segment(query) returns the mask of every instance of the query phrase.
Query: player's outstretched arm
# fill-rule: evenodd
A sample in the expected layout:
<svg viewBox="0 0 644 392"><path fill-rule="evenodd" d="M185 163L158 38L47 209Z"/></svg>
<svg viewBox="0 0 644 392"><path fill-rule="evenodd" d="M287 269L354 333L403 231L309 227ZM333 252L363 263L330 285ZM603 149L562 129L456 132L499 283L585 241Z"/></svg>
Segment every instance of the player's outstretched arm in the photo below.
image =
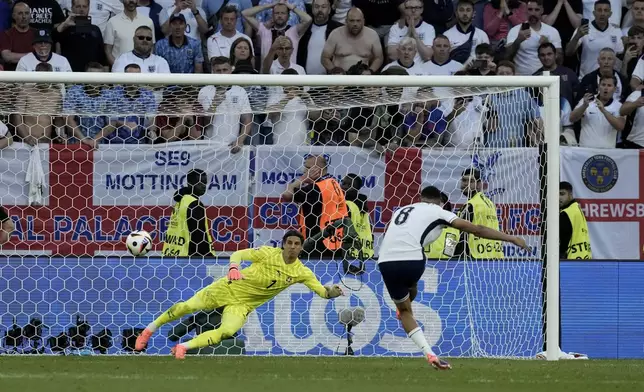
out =
<svg viewBox="0 0 644 392"><path fill-rule="evenodd" d="M493 240L498 240L512 243L524 249L530 250L530 248L522 238L517 237L480 225L475 225L468 221L458 218L451 222L451 226L462 231L472 234L478 237L481 237Z"/></svg>
<svg viewBox="0 0 644 392"><path fill-rule="evenodd" d="M340 286L334 285L323 286L319 280L315 276L312 271L309 270L305 277L301 282L318 295L323 298L329 299L338 297L344 294Z"/></svg>

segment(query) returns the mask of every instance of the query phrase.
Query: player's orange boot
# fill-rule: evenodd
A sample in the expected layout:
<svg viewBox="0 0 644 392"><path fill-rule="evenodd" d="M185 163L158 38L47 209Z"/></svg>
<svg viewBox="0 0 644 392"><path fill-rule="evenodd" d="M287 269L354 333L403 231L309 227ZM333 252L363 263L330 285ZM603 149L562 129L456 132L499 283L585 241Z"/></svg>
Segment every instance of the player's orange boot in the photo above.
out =
<svg viewBox="0 0 644 392"><path fill-rule="evenodd" d="M437 370L449 370L451 369L451 365L447 362L438 358L436 355L428 354L427 359L431 366L435 368Z"/></svg>
<svg viewBox="0 0 644 392"><path fill-rule="evenodd" d="M186 354L187 352L187 348L181 344L177 345L171 349L171 354L175 356L176 359L180 359L181 360L185 359Z"/></svg>
<svg viewBox="0 0 644 392"><path fill-rule="evenodd" d="M149 340L153 334L153 333L150 329L146 328L145 328L141 334L137 337L135 344L135 351L143 351L146 347Z"/></svg>

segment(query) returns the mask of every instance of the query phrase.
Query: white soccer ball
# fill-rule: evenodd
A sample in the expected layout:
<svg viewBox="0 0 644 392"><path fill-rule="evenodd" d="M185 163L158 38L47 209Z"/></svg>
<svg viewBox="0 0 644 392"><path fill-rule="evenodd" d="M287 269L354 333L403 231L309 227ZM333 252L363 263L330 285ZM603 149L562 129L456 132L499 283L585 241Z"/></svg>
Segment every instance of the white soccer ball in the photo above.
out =
<svg viewBox="0 0 644 392"><path fill-rule="evenodd" d="M139 231L134 231L129 234L126 240L126 246L129 252L134 256L143 256L149 252L152 248L152 237L147 231L141 230Z"/></svg>

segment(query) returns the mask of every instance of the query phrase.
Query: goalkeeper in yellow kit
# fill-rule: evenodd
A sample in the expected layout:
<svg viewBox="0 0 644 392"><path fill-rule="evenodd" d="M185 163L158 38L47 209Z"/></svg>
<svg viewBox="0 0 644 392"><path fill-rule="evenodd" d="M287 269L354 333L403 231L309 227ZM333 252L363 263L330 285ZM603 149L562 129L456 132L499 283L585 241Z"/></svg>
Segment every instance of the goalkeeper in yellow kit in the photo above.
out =
<svg viewBox="0 0 644 392"><path fill-rule="evenodd" d="M174 305L146 327L136 341L135 350L142 351L154 332L164 324L178 319L187 314L202 310L210 310L225 306L220 327L202 334L189 341L176 345L171 351L177 359L184 359L188 350L214 345L232 336L243 327L249 313L294 284L302 283L321 297L329 299L343 295L340 286L324 287L309 268L304 265L298 258L303 246L303 237L298 231L287 231L282 240L282 248L264 247L237 251L231 255L228 275L219 279L201 290L188 300ZM251 261L251 266L240 271L239 265L242 260Z"/></svg>

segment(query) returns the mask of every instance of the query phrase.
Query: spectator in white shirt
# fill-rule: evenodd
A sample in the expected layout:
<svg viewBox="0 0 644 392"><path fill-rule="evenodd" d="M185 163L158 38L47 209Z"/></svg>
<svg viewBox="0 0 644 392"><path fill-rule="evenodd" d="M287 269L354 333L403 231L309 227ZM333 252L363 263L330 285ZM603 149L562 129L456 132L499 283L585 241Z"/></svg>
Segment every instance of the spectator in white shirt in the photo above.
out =
<svg viewBox="0 0 644 392"><path fill-rule="evenodd" d="M250 134L252 122L252 114L247 92L241 86L231 86L227 88L223 86L204 86L198 94L198 100L204 111L210 118L205 128L204 138L228 145L233 153L239 152ZM219 56L211 59L211 73L216 74L231 74L233 69L227 57Z"/></svg>
<svg viewBox="0 0 644 392"><path fill-rule="evenodd" d="M623 0L609 0L612 8L613 12L609 20L609 23L614 26L619 27L621 23L622 19L622 8ZM594 7L596 0L582 0L583 8L583 18L592 19ZM623 6L628 6L625 2Z"/></svg>
<svg viewBox="0 0 644 392"><path fill-rule="evenodd" d="M433 42L433 55L430 61L423 64L425 74L430 75L452 75L463 68L463 64L451 59L450 60L451 45L449 39L443 35L437 35Z"/></svg>
<svg viewBox="0 0 644 392"><path fill-rule="evenodd" d="M208 31L208 25L205 12L201 7L197 7L196 0L175 0L175 4L164 9L159 15L159 22L161 26L161 29L167 37L170 33L170 17L175 14L183 14L186 20L186 35L201 42L202 35Z"/></svg>
<svg viewBox="0 0 644 392"><path fill-rule="evenodd" d="M51 65L54 72L72 72L71 66L66 58L57 54L52 52L52 48L53 42L48 30L38 30L35 34L33 41L33 52L27 54L19 60L16 67L16 71L24 71L33 72L40 63L47 63Z"/></svg>
<svg viewBox="0 0 644 392"><path fill-rule="evenodd" d="M441 134L440 143L444 146L465 149L473 148L478 144L482 144L484 133L484 120L488 109L484 106L480 96L472 97L461 97L451 100L447 105L440 106L446 115L445 120L448 125L446 131ZM459 75L463 71L459 71Z"/></svg>
<svg viewBox="0 0 644 392"><path fill-rule="evenodd" d="M295 146L308 144L308 113L307 104L310 100L308 93L304 92L303 87L285 86L279 102L267 108L270 112L268 117L272 124L272 130L273 144L281 146ZM288 75L297 75L297 71L291 69L287 69L281 74Z"/></svg>
<svg viewBox="0 0 644 392"><path fill-rule="evenodd" d="M110 19L107 24L104 35L105 52L108 63L108 65L112 65L117 57L123 53L131 51L134 46L133 38L137 29L141 26L146 26L154 30L154 24L150 18L137 12L137 0L123 0L124 6L124 11ZM154 35L152 35L153 39L154 42Z"/></svg>
<svg viewBox="0 0 644 392"><path fill-rule="evenodd" d="M609 18L612 13L609 0L598 0L595 4L593 13L596 19L590 23L584 23L576 30L571 39L566 46L566 56L573 56L580 46L581 48L581 61L579 74L580 78L598 68L596 60L600 51L606 48L612 48L618 55L624 51L621 30L617 27L613 26L609 24Z"/></svg>
<svg viewBox="0 0 644 392"><path fill-rule="evenodd" d="M623 148L636 149L644 149L644 96L641 91L635 91L629 95L620 110L620 115L625 116L629 116L633 115L633 119L630 131L627 135L623 133L621 147Z"/></svg>
<svg viewBox="0 0 644 392"><path fill-rule="evenodd" d="M512 58L517 67L517 75L532 75L541 67L541 63L538 57L538 49L541 44L547 42L551 42L555 47L557 51L557 57L562 59L562 45L559 33L555 28L541 21L543 10L542 0L529 0L527 3L528 19L528 23L515 26L508 32L507 43L507 52L508 58Z"/></svg>
<svg viewBox="0 0 644 392"><path fill-rule="evenodd" d="M120 0L90 0L89 16L91 17L91 23L99 27L103 36L104 36L109 19L118 14L123 12L124 8L123 2Z"/></svg>
<svg viewBox="0 0 644 392"><path fill-rule="evenodd" d="M579 146L583 147L598 148L615 148L617 141L618 133L624 129L625 123L625 119L620 116L621 103L613 98L617 82L615 76L602 76L600 79L599 92L596 96L590 93L586 93L575 109L571 113L569 118L572 123L581 120L581 128Z"/></svg>
<svg viewBox="0 0 644 392"><path fill-rule="evenodd" d="M395 24L391 28L388 36L387 49L387 55L392 60L398 60L398 48L403 38L409 37L416 41L416 56L413 61L419 65L424 62L430 60L432 56L432 44L435 37L435 28L422 20L423 9L423 2L420 0L406 0L403 5L404 9L403 17Z"/></svg>
<svg viewBox="0 0 644 392"><path fill-rule="evenodd" d="M242 38L246 39L250 45L249 46L252 52L252 40L246 35L236 30L237 22L239 16L237 6L229 4L221 8L219 12L220 16L220 21L221 30L207 39L207 53L209 59L221 56L226 57L230 57L231 49L232 45L237 39Z"/></svg>
<svg viewBox="0 0 644 392"><path fill-rule="evenodd" d="M417 40L411 37L404 37L396 46L396 53L397 60L390 63L385 66L382 71L384 71L393 66L399 66L405 68L409 76L410 75L416 75L418 76L426 74L421 62L416 62L417 57Z"/></svg>
<svg viewBox="0 0 644 392"><path fill-rule="evenodd" d="M136 30L133 38L134 46L134 50L122 54L116 59L112 68L112 72L124 72L127 65L131 64L135 64L139 65L141 73L170 73L170 69L168 63L164 58L152 53L154 47L153 40L153 34L152 29L146 26L141 26Z"/></svg>
<svg viewBox="0 0 644 392"><path fill-rule="evenodd" d="M284 70L291 68L301 75L306 75L304 68L297 64L291 61L292 55L294 48L291 39L285 36L281 36L276 38L271 48L264 59L263 69L263 73L276 74L282 74Z"/></svg>
<svg viewBox="0 0 644 392"><path fill-rule="evenodd" d="M484 31L474 26L473 22L474 12L474 8L472 0L459 0L456 10L456 14L457 24L443 34L449 39L452 51L450 57L459 62L464 63L468 60L470 56L474 56L476 46L482 43L489 43L489 38Z"/></svg>

